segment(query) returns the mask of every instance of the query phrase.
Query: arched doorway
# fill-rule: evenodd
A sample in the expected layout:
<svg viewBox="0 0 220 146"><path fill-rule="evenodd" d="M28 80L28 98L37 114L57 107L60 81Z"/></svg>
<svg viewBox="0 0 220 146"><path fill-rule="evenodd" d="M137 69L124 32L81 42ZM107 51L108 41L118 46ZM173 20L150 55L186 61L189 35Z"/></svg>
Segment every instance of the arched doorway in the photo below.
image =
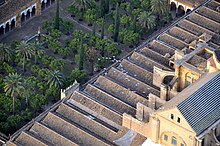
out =
<svg viewBox="0 0 220 146"><path fill-rule="evenodd" d="M25 22L25 15L26 14L22 13L21 18L21 23Z"/></svg>
<svg viewBox="0 0 220 146"><path fill-rule="evenodd" d="M167 85L170 83L174 76L170 75L166 76L165 76L163 80L163 83Z"/></svg>
<svg viewBox="0 0 220 146"><path fill-rule="evenodd" d="M179 5L177 15L180 17L184 15L185 15L185 11L183 6L181 5Z"/></svg>
<svg viewBox="0 0 220 146"><path fill-rule="evenodd" d="M11 30L15 28L15 20L14 18L11 22Z"/></svg>
<svg viewBox="0 0 220 146"><path fill-rule="evenodd" d="M191 12L190 8L189 10L188 8L186 12L187 13Z"/></svg>
<svg viewBox="0 0 220 146"><path fill-rule="evenodd" d="M32 6L32 10L31 15L33 17L35 15L36 11L35 5L33 8Z"/></svg>
<svg viewBox="0 0 220 146"><path fill-rule="evenodd" d="M46 8L48 8L50 5L50 0L47 0L46 4Z"/></svg>
<svg viewBox="0 0 220 146"><path fill-rule="evenodd" d="M175 3L173 2L171 2L170 9L170 11L175 11L175 13L177 8Z"/></svg>
<svg viewBox="0 0 220 146"><path fill-rule="evenodd" d="M28 20L31 16L31 15L29 8L26 14L26 20Z"/></svg>
<svg viewBox="0 0 220 146"><path fill-rule="evenodd" d="M10 30L10 26L8 21L5 27L5 33L6 33Z"/></svg>
<svg viewBox="0 0 220 146"><path fill-rule="evenodd" d="M42 12L45 8L45 3L46 2L42 1L41 6L41 10Z"/></svg>
<svg viewBox="0 0 220 146"><path fill-rule="evenodd" d="M0 35L3 35L4 33L4 29L3 24L0 28Z"/></svg>

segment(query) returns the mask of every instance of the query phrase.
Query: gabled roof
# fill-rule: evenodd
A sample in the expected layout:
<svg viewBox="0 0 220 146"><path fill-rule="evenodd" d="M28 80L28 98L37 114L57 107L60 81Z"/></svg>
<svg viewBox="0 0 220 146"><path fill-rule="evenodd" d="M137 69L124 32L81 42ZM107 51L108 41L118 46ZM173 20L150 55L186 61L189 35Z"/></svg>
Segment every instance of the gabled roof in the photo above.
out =
<svg viewBox="0 0 220 146"><path fill-rule="evenodd" d="M209 73L205 75L198 80L190 86L185 89L180 93L162 106L162 107L157 110L156 113L162 112L170 109L177 108L185 119L195 132L197 136L213 124L218 120L220 119L220 86L220 72L217 72L213 73Z"/></svg>
<svg viewBox="0 0 220 146"><path fill-rule="evenodd" d="M220 74L217 74L216 76L206 83L200 88L192 94L187 98L177 105L177 107L186 120L196 133L198 135L200 134L209 127L220 118L220 92Z"/></svg>

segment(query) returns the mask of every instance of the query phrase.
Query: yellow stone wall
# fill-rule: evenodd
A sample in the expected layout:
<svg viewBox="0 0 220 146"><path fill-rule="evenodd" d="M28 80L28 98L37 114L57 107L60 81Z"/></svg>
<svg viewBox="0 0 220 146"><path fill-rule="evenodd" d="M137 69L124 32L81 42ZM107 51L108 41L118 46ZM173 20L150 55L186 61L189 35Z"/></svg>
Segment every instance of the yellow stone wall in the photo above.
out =
<svg viewBox="0 0 220 146"><path fill-rule="evenodd" d="M184 88L185 90L186 84L186 80L190 81L192 83L196 81L196 80L200 78L201 74L198 74L198 73L191 70L183 66L181 66L180 65L179 70L175 70L180 72L176 73L177 75L178 73L179 78L178 82L178 86L181 92ZM190 76L191 78L192 79L187 79L187 76Z"/></svg>
<svg viewBox="0 0 220 146"><path fill-rule="evenodd" d="M169 110L159 112L151 116L150 117L149 122L146 123L138 120L135 118L127 114L123 114L123 122L122 126L126 127L126 128L134 130L139 133L146 137L148 137L155 143L159 143L165 146L171 146L172 136L176 137L177 142L177 146L181 146L181 144L184 144L184 146L196 146L197 142L196 137L195 139L196 134L195 133L184 118L179 112L178 109L174 108ZM164 137L165 133L168 137L168 141L164 141ZM172 121L171 117L171 113L172 114L174 115L174 119ZM180 119L180 123L177 122L178 116Z"/></svg>
<svg viewBox="0 0 220 146"><path fill-rule="evenodd" d="M125 128L131 129L145 136L146 137L150 137L150 131L151 129L148 123L146 123L142 122L131 116L125 113L124 112L123 117L122 126L127 127Z"/></svg>
<svg viewBox="0 0 220 146"><path fill-rule="evenodd" d="M173 144L171 144L172 136L175 136L177 140L177 146L181 146L181 144L184 144L184 146L195 146L196 141L195 136L195 134L191 127L189 126L187 122L179 112L178 109L174 108L175 109L172 109L157 113L155 116L160 122L159 139L159 143L165 145L165 146L169 146ZM165 141L164 139L164 135L165 133L168 137L168 141ZM171 113L172 114L174 115L174 119L172 121L171 117ZM180 123L177 122L178 116L180 119Z"/></svg>

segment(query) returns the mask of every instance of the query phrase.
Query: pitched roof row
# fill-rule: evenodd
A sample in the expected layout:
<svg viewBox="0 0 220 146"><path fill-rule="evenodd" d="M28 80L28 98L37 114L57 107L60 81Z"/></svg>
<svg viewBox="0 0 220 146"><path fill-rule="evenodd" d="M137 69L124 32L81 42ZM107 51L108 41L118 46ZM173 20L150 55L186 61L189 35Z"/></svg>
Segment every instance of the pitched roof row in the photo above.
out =
<svg viewBox="0 0 220 146"><path fill-rule="evenodd" d="M25 127L19 132L12 136L12 137L8 144L15 145L33 145L33 142L40 141L38 145L55 145L59 144L66 145L115 145L114 141L118 139L128 131L128 129L122 127L122 114L127 113L134 117L136 113L136 103L140 102L148 107L149 102L148 97L150 92L157 96L160 96L160 88L154 85L153 84L153 70L154 66L169 71L175 71L169 63L176 50L181 50L188 46L194 39L198 40L200 36L204 33L212 35L212 39L207 43L211 46L215 46L215 49L218 49L220 45L218 41L220 28L219 29L220 23L215 19L217 12L213 9L208 7L214 3L220 6L220 2L213 0L201 8L205 7L205 11L201 12L204 14L199 14L200 8L188 15L187 18L177 23L176 25L160 35L157 39L151 42L147 46L136 51L127 57L98 77L94 82L90 82L86 87L79 91L75 91L68 99L62 101L52 109L47 112L42 117L38 118L30 125ZM189 102L194 101L193 98L197 97L195 93L191 100L184 101L185 98L178 98L178 103L183 101L184 104L179 106L184 115L184 106ZM134 140L131 145L140 145L146 138L139 135L135 138L139 138L143 140ZM217 108L213 106L208 111L203 113L209 114ZM207 58L202 55L195 56L201 60L206 60ZM206 121L207 123L204 129L208 127L212 121ZM171 106L168 101L164 106L164 108ZM195 127L198 124L194 125L195 129L200 132L202 130ZM193 59L188 64L194 64ZM27 141L25 137L32 139ZM218 95L212 94L213 98ZM173 98L172 100L177 100L177 98ZM199 97L196 102L200 101ZM195 123L194 119L191 124ZM203 93L201 91L196 94Z"/></svg>

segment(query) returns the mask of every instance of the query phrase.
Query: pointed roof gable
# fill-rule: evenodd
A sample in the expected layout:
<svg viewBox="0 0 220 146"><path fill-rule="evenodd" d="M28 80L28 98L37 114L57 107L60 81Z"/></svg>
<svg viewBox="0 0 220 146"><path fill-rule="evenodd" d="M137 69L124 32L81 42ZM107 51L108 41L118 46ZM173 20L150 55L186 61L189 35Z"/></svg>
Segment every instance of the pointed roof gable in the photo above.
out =
<svg viewBox="0 0 220 146"><path fill-rule="evenodd" d="M220 85L220 72L216 72L214 73L210 73L206 75L205 75L196 82L184 90L175 97L162 106L158 111L157 109L156 113L158 113L167 110L172 109L176 107L192 128L198 136L200 134L219 119L220 117Z"/></svg>

